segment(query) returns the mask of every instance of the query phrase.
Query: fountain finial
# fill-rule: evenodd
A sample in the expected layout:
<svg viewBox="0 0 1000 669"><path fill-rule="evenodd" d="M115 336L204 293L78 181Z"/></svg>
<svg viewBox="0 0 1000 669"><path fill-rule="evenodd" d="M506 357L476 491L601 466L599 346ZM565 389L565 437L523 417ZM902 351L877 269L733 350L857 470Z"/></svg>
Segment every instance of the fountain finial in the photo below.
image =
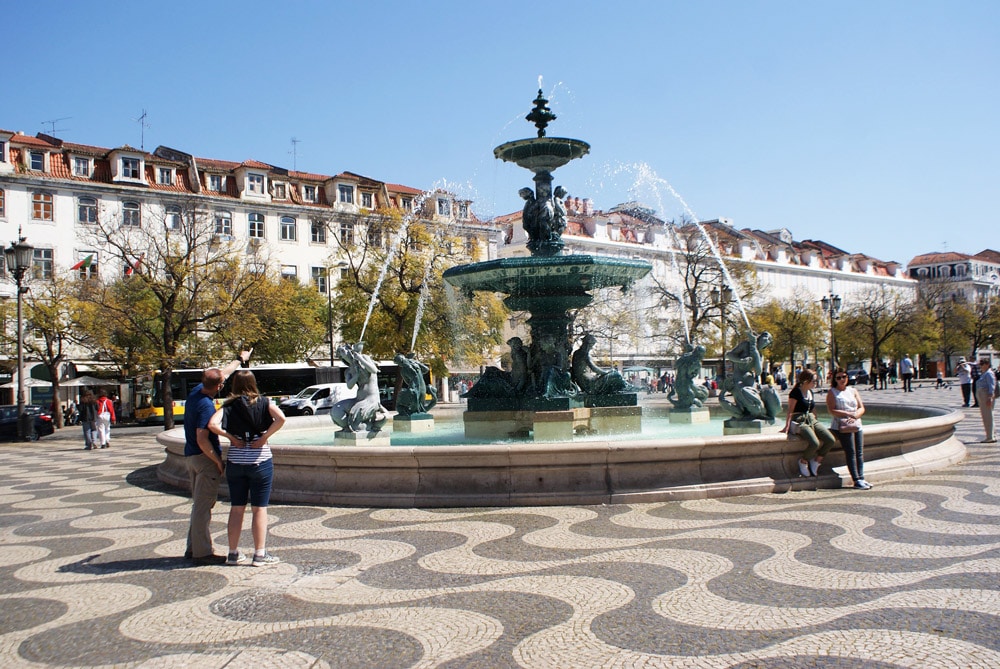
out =
<svg viewBox="0 0 1000 669"><path fill-rule="evenodd" d="M548 123L557 118L555 114L547 107L548 100L543 96L543 91L539 89L538 94L534 102L534 107L529 114L525 117L528 121L533 123L538 129L538 137L544 137L546 134L545 130Z"/></svg>

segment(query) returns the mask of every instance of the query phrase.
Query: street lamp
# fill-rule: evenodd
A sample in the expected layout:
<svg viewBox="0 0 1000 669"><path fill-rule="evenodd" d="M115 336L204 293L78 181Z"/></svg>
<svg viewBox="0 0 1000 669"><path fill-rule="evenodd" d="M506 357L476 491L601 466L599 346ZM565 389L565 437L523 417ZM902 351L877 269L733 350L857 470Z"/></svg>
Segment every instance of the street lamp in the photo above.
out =
<svg viewBox="0 0 1000 669"><path fill-rule="evenodd" d="M29 289L24 283L25 274L32 264L34 247L27 243L25 237L21 236L19 231L19 240L11 243L10 247L3 249L7 268L13 275L17 291L16 301L17 361L18 378L17 387L17 413L18 417L17 432L19 439L23 439L31 435L33 428L33 424L28 422L29 417L25 416L25 398L23 336L23 319L22 310L23 296Z"/></svg>
<svg viewBox="0 0 1000 669"><path fill-rule="evenodd" d="M335 362L335 350L333 334L332 292L332 271L335 269L342 269L348 267L349 263L343 260L340 260L327 267L327 281L326 290L328 298L328 313L327 324L329 343L329 350L330 366L333 367Z"/></svg>
<svg viewBox="0 0 1000 669"><path fill-rule="evenodd" d="M710 293L712 298L713 304L720 308L720 325L721 347L722 351L721 360L721 378L726 378L726 363L725 359L726 349L725 330L727 305L732 301L733 293L731 286L723 285L722 290L718 287L714 287Z"/></svg>
<svg viewBox="0 0 1000 669"><path fill-rule="evenodd" d="M840 296L832 293L821 298L821 303L824 313L829 314L830 332L830 372L831 374L835 371L836 351L836 347L834 326L834 322L839 316L842 304L842 300Z"/></svg>

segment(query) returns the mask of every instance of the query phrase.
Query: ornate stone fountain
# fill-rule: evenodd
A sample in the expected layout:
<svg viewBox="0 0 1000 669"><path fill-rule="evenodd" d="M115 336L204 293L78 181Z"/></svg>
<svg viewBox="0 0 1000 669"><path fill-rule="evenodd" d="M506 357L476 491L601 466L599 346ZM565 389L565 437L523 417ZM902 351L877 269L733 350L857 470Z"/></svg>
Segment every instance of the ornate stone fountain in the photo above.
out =
<svg viewBox="0 0 1000 669"><path fill-rule="evenodd" d="M453 267L444 273L445 280L468 295L480 290L506 294L505 303L511 310L529 312L530 343L526 348L518 337L511 340L512 371L506 372L493 368L469 391L468 410L464 416L466 436L533 434L534 440L567 439L576 431L601 432L640 431L641 415L635 392L630 389L603 393L583 392L574 381L571 367L570 310L585 308L593 299L592 290L616 286L625 291L652 269L650 263L640 260L591 255L563 255L562 234L566 227L565 192L560 186L553 190L553 170L589 153L589 144L577 139L546 137L546 126L555 118L540 90L527 119L538 128L537 137L508 142L493 149L496 157L533 171L535 188L522 188L520 193L525 202L522 218L531 256L505 258Z"/></svg>

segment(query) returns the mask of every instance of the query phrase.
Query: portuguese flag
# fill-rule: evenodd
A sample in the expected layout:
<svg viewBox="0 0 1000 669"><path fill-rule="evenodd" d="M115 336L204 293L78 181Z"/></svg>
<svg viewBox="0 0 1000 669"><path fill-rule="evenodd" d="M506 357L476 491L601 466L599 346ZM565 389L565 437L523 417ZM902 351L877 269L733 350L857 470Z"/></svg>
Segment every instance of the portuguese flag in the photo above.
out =
<svg viewBox="0 0 1000 669"><path fill-rule="evenodd" d="M70 270L78 270L84 268L89 268L93 261L93 254L90 254L82 260L77 263L70 268Z"/></svg>

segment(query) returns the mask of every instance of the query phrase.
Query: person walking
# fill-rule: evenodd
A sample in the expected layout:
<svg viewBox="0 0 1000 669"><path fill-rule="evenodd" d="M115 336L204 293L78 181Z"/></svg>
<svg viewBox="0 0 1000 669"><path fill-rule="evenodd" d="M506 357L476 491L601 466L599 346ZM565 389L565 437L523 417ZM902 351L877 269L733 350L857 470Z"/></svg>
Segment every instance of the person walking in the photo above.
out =
<svg viewBox="0 0 1000 669"><path fill-rule="evenodd" d="M82 427L85 444L84 450L96 450L100 443L97 431L96 423L98 414L97 401L93 393L88 390L84 394L80 401L78 408L80 421Z"/></svg>
<svg viewBox="0 0 1000 669"><path fill-rule="evenodd" d="M960 357L956 370L957 380L960 386L963 400L962 407L969 407L970 405L972 390L972 379L971 366L968 362L965 357Z"/></svg>
<svg viewBox="0 0 1000 669"><path fill-rule="evenodd" d="M834 375L834 385L827 394L826 402L828 411L832 417L831 428L836 435L845 454L846 463L856 489L867 490L872 487L864 478L863 441L863 431L860 417L866 412L863 402L855 387L848 385L848 376L845 369L837 369Z"/></svg>
<svg viewBox="0 0 1000 669"><path fill-rule="evenodd" d="M799 373L796 383L789 393L786 424L781 431L792 435L796 434L808 443L799 460L799 471L803 477L815 477L824 457L837 441L828 428L817 420L815 413L815 403L812 391L817 377L811 370L805 370Z"/></svg>
<svg viewBox="0 0 1000 669"><path fill-rule="evenodd" d="M913 392L912 387L912 380L914 372L914 365L910 356L906 354L900 364L900 375L903 382L903 392Z"/></svg>
<svg viewBox="0 0 1000 669"><path fill-rule="evenodd" d="M975 391L985 431L984 443L996 443L996 436L993 411L997 380L988 359L981 359L979 363L980 373L976 383Z"/></svg>
<svg viewBox="0 0 1000 669"><path fill-rule="evenodd" d="M254 547L252 566L259 567L280 562L279 558L267 552L266 543L268 516L267 510L273 481L273 456L268 444L269 438L283 426L285 419L283 412L265 396L260 395L253 373L248 370L238 370L233 376L231 395L208 423L209 430L218 436L229 438L230 444L227 453L226 477L230 493L230 510L227 528L228 548L227 565L236 565L246 561L246 557L239 551L239 544L247 503L252 507L251 531Z"/></svg>
<svg viewBox="0 0 1000 669"><path fill-rule="evenodd" d="M184 419L185 444L184 453L187 462L192 500L192 505L185 557L194 561L198 565L223 564L226 560L226 555L215 555L210 528L211 512L217 500L219 484L224 468L218 436L208 429L208 423L216 412L214 399L228 376L249 360L250 351L241 351L240 358L231 362L224 368L208 368L203 372L201 383L195 386L186 399Z"/></svg>
<svg viewBox="0 0 1000 669"><path fill-rule="evenodd" d="M96 429L98 437L98 441L102 449L110 447L111 427L116 421L115 411L113 402L109 398L106 391L102 389L99 393L99 397L97 401L97 412Z"/></svg>

